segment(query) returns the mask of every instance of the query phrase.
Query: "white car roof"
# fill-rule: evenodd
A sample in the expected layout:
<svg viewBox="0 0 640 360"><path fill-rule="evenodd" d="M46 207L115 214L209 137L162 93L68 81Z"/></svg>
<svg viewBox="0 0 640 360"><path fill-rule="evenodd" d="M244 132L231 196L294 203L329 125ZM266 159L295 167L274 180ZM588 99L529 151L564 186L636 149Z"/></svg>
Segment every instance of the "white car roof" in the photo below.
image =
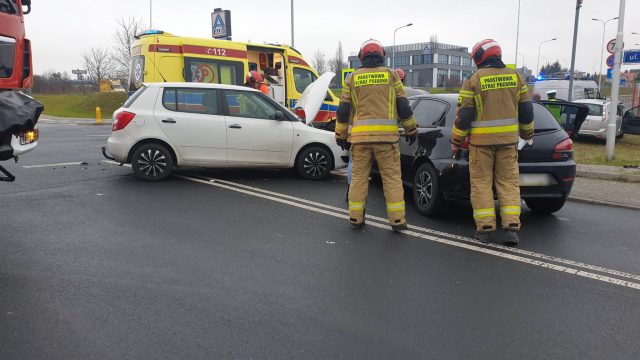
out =
<svg viewBox="0 0 640 360"><path fill-rule="evenodd" d="M145 83L143 84L149 88L179 87L181 88L216 89L236 90L247 91L251 91L258 92L258 90L244 86L222 84L212 83L206 83L184 82L154 82L152 83Z"/></svg>
<svg viewBox="0 0 640 360"><path fill-rule="evenodd" d="M586 103L602 105L609 102L609 100L601 99L580 99L578 100L574 100L574 102L579 103Z"/></svg>

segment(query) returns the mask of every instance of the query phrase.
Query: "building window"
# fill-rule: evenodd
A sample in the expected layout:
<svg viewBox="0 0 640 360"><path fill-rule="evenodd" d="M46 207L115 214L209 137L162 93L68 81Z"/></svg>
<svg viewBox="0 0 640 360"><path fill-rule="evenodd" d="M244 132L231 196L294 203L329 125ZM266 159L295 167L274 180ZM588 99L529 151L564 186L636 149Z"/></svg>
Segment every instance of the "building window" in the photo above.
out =
<svg viewBox="0 0 640 360"><path fill-rule="evenodd" d="M423 58L423 63L426 64L432 64L433 62L433 55L431 54L425 54L421 57Z"/></svg>
<svg viewBox="0 0 640 360"><path fill-rule="evenodd" d="M465 58L467 57L463 58L462 59L462 65L465 66L470 66L468 67L472 66L471 63L471 58Z"/></svg>
<svg viewBox="0 0 640 360"><path fill-rule="evenodd" d="M469 78L472 74L472 72L470 71L462 71L462 79L465 80Z"/></svg>
<svg viewBox="0 0 640 360"><path fill-rule="evenodd" d="M421 55L414 55L413 58L413 65L416 65L423 64L423 56Z"/></svg>
<svg viewBox="0 0 640 360"><path fill-rule="evenodd" d="M398 66L406 66L410 65L410 57L408 56L396 56L395 59L395 65Z"/></svg>
<svg viewBox="0 0 640 360"><path fill-rule="evenodd" d="M461 62L461 58L458 56L451 56L451 65L460 65Z"/></svg>
<svg viewBox="0 0 640 360"><path fill-rule="evenodd" d="M448 64L449 62L449 55L445 54L438 54L438 64Z"/></svg>
<svg viewBox="0 0 640 360"><path fill-rule="evenodd" d="M437 87L444 87L448 78L448 70L444 69L438 69L437 74Z"/></svg>

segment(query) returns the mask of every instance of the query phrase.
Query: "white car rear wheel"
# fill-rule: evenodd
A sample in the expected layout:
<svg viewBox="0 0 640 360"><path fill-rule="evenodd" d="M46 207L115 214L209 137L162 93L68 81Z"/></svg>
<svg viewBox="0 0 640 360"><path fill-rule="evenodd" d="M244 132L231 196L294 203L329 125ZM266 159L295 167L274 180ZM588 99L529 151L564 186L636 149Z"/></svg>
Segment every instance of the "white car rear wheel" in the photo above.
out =
<svg viewBox="0 0 640 360"><path fill-rule="evenodd" d="M147 143L139 146L133 154L131 161L134 172L140 179L147 181L159 181L165 179L171 172L173 168L173 158L171 152L163 145L152 143Z"/></svg>

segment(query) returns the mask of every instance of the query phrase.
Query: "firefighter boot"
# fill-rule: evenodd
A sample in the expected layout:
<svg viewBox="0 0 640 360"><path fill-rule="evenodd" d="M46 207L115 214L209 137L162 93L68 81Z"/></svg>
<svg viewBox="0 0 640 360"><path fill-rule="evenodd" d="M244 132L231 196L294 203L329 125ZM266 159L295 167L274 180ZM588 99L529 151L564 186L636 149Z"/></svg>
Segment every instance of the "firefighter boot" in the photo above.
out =
<svg viewBox="0 0 640 360"><path fill-rule="evenodd" d="M510 229L506 229L505 232L505 239L504 243L507 245L514 246L518 245L519 241L519 237L517 231L518 230Z"/></svg>
<svg viewBox="0 0 640 360"><path fill-rule="evenodd" d="M491 239L492 233L493 232L481 232L477 231L474 235L474 238L484 244L489 243Z"/></svg>

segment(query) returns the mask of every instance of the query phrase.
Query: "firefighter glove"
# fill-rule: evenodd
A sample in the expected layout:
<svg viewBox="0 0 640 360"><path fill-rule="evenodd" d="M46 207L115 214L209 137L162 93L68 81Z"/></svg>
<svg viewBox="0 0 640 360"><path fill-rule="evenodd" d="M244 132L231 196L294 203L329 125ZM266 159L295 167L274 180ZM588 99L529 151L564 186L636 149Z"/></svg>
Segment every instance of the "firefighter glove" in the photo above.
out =
<svg viewBox="0 0 640 360"><path fill-rule="evenodd" d="M349 150L351 146L351 145L346 139L336 138L336 142L339 147L343 150Z"/></svg>
<svg viewBox="0 0 640 360"><path fill-rule="evenodd" d="M417 138L417 135L418 134L414 133L410 135L406 135L405 140L410 144L408 145L412 145L416 142Z"/></svg>

